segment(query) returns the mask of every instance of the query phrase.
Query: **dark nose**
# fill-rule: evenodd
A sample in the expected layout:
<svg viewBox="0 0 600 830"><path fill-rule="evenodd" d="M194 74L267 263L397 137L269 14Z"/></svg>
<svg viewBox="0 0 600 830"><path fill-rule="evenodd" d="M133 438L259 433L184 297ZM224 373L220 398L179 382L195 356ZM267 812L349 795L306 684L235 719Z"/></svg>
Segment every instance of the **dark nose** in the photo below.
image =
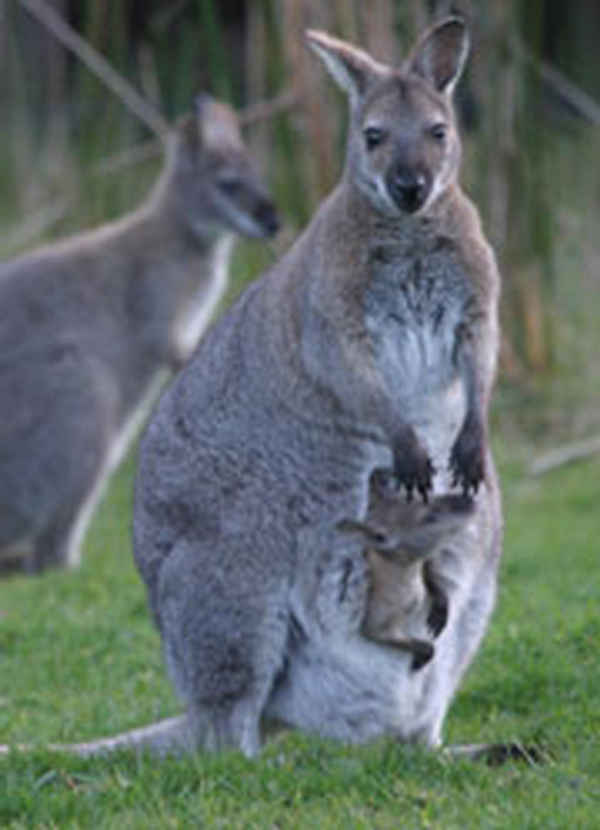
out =
<svg viewBox="0 0 600 830"><path fill-rule="evenodd" d="M274 204L268 200L262 200L254 214L257 221L261 226L265 232L265 236L272 236L276 234L280 227L280 223Z"/></svg>
<svg viewBox="0 0 600 830"><path fill-rule="evenodd" d="M388 178L388 187L391 197L401 210L411 213L421 208L426 200L429 188L426 173L401 166L397 166Z"/></svg>

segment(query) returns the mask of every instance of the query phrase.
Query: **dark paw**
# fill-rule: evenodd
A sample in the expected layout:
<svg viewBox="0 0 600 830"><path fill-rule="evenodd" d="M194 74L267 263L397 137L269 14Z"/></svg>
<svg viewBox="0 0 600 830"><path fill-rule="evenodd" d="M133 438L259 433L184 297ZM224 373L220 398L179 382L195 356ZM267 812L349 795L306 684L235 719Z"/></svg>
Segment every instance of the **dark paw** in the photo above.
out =
<svg viewBox="0 0 600 830"><path fill-rule="evenodd" d="M376 468L372 473L370 479L369 486L380 498L387 498L396 496L400 487L400 484L394 472L391 468Z"/></svg>
<svg viewBox="0 0 600 830"><path fill-rule="evenodd" d="M445 597L441 595L433 599L427 619L427 626L435 639L439 636L446 626L448 618L448 603Z"/></svg>
<svg viewBox="0 0 600 830"><path fill-rule="evenodd" d="M428 502L428 493L432 488L435 469L428 455L420 446L416 445L411 451L396 452L394 464L394 473L399 485L405 487L407 499L411 501L415 488L419 493L424 501Z"/></svg>
<svg viewBox="0 0 600 830"><path fill-rule="evenodd" d="M424 667L432 658L434 654L434 647L429 641L415 639L411 641L411 649L413 656L411 666L411 671L415 672Z"/></svg>
<svg viewBox="0 0 600 830"><path fill-rule="evenodd" d="M483 431L480 427L467 423L461 431L452 450L450 460L450 469L453 475L452 486L460 486L466 496L471 492L476 493L485 476L485 445Z"/></svg>
<svg viewBox="0 0 600 830"><path fill-rule="evenodd" d="M430 600L430 607L427 619L427 625L434 638L438 637L447 625L449 609L447 594L438 583L431 562L425 563L423 576Z"/></svg>

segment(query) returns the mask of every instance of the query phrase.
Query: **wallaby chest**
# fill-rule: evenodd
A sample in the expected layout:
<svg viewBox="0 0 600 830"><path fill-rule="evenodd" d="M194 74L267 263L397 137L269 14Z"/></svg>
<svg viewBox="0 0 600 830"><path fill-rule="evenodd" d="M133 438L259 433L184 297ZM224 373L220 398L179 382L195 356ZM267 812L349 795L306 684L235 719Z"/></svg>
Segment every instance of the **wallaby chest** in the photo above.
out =
<svg viewBox="0 0 600 830"><path fill-rule="evenodd" d="M461 262L452 240L442 235L434 235L424 238L407 237L398 241L374 241L369 248L367 267L368 274L363 297L364 321L377 371L381 374L389 392L435 457L446 455L464 418L466 403L466 393L457 362L457 352L468 325L469 309L473 301L472 283Z"/></svg>

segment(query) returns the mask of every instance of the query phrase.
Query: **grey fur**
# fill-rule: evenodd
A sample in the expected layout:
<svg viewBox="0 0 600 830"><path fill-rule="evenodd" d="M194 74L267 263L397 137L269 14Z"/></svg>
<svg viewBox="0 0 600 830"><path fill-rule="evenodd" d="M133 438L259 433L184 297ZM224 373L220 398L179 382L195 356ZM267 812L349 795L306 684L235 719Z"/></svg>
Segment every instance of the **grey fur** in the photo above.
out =
<svg viewBox="0 0 600 830"><path fill-rule="evenodd" d="M196 744L212 749L233 745L251 756L260 750L261 728L271 720L348 741L361 741L387 734L436 746L449 703L484 634L494 601L501 532L498 486L487 442L487 408L496 364L498 277L494 257L482 233L477 213L456 182L461 150L449 96L467 52L463 24L451 18L425 34L404 66L396 70L379 64L362 51L322 33L309 33L309 41L349 93L351 106L347 161L342 179L286 256L248 290L205 336L194 357L162 397L142 441L134 507L134 552L163 641L168 669L185 704ZM411 671L412 654L365 639L356 620L368 590L368 567L361 548L338 556L336 523L366 518L370 475L376 467L392 468L405 489L430 497L448 494L454 481L474 496L474 514L434 558L437 579L443 581L448 599L448 622L436 641L434 658L419 671ZM303 586L318 567L322 587L309 601ZM365 130L370 127L386 135L376 148L367 149ZM431 133L438 123L445 124L442 140Z"/></svg>
<svg viewBox="0 0 600 830"><path fill-rule="evenodd" d="M250 163L233 110L204 95L197 100L197 113L183 119L169 138L166 167L149 199L134 213L116 222L40 249L0 265L0 394L6 411L0 427L0 568L17 567L33 571L79 561L79 546L105 480L122 457L163 374L181 365L189 356L226 286L227 263L234 233L265 237L276 229L276 213Z"/></svg>

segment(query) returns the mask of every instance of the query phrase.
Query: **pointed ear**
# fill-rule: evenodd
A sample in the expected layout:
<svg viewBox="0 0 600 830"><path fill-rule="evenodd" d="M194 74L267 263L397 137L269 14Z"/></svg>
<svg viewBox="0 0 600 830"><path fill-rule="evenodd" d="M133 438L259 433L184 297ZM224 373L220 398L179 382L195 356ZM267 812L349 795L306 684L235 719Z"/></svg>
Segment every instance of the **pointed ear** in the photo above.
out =
<svg viewBox="0 0 600 830"><path fill-rule="evenodd" d="M352 104L356 103L373 81L380 79L388 73L387 68L373 59L365 52L351 44L331 36L324 32L309 29L306 33L307 43L323 61L327 69L336 82L348 93Z"/></svg>
<svg viewBox="0 0 600 830"><path fill-rule="evenodd" d="M195 117L194 122L197 144L205 144L205 130L210 118L210 111L213 101L212 97L207 93L201 92L195 97L194 101L193 112Z"/></svg>
<svg viewBox="0 0 600 830"><path fill-rule="evenodd" d="M226 104L205 93L201 93L194 100L198 136L203 146L210 148L217 148L227 145L234 147L242 147L243 143L238 120L234 111Z"/></svg>
<svg viewBox="0 0 600 830"><path fill-rule="evenodd" d="M469 51L469 35L464 21L459 18L453 17L445 20L431 28L420 38L408 60L408 69L422 77L434 86L436 90L450 96L463 70Z"/></svg>
<svg viewBox="0 0 600 830"><path fill-rule="evenodd" d="M375 547L384 545L388 538L382 533L371 527L365 523L348 519L339 521L336 526L336 530L351 538L361 542L364 546L371 546Z"/></svg>

